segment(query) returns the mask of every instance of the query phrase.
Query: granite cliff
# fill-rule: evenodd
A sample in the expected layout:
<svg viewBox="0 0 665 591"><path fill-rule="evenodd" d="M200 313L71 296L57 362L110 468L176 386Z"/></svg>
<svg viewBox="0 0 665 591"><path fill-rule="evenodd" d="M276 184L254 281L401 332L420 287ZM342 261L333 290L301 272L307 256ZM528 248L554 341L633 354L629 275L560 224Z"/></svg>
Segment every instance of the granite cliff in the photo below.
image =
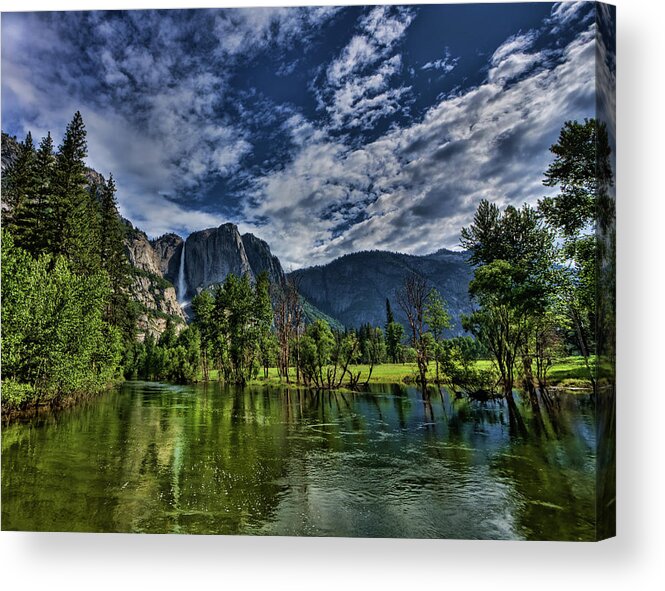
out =
<svg viewBox="0 0 665 591"><path fill-rule="evenodd" d="M237 227L230 222L217 227L194 232L185 240L174 234L166 234L150 242L157 259L157 264L164 278L177 287L184 248L184 293L178 295L179 301L189 300L201 291L209 286L222 283L228 274L242 275L247 274L253 279L261 272L267 272L272 282L281 283L284 279L284 273L278 258L273 256L267 243L251 234L241 235Z"/></svg>
<svg viewBox="0 0 665 591"><path fill-rule="evenodd" d="M177 299L175 287L163 276L161 268L161 260L145 234L126 220L127 232L125 240L125 247L128 259L132 266L130 291L132 298L139 307L139 316L137 324L138 338L142 341L149 334L156 338L166 329L169 319L179 328L185 327L186 317Z"/></svg>

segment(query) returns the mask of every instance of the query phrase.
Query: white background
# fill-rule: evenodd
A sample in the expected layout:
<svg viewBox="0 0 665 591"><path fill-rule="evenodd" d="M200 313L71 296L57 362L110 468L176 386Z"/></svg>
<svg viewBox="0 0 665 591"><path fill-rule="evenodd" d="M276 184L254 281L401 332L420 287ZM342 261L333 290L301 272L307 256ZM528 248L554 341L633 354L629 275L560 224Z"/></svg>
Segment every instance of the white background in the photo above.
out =
<svg viewBox="0 0 665 591"><path fill-rule="evenodd" d="M423 586L439 589L583 589L665 589L664 506L665 425L662 414L664 352L663 344L663 238L665 231L662 178L665 167L665 132L663 121L665 54L662 2L644 0L616 0L618 19L618 162L617 179L619 236L618 255L618 538L597 544L498 542L226 537L216 536L169 536L0 533L0 583L6 589L40 589L194 588L204 585L232 589L413 589ZM2 0L2 10L235 6L248 4L194 0L142 0L138 3L114 0L60 1ZM300 4L263 0L253 5Z"/></svg>

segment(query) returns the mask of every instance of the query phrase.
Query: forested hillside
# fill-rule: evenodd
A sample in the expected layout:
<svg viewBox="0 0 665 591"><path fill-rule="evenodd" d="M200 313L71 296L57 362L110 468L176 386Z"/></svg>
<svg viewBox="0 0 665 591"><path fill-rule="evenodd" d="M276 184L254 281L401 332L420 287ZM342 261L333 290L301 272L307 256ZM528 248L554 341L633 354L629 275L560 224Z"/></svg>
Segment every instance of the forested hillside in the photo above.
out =
<svg viewBox="0 0 665 591"><path fill-rule="evenodd" d="M348 327L356 327L366 323L380 326L386 322L386 297L394 302L398 290L402 287L405 278L413 273L425 277L430 287L435 288L445 299L453 323L446 334L462 334L461 315L471 312L471 304L468 293L468 286L473 274L473 270L465 253L443 250L424 256L415 256L383 251L373 251L359 252L343 256L326 265L296 271L292 274L297 280L299 290L306 299L323 312ZM405 322L404 313L395 305L395 315L400 322Z"/></svg>

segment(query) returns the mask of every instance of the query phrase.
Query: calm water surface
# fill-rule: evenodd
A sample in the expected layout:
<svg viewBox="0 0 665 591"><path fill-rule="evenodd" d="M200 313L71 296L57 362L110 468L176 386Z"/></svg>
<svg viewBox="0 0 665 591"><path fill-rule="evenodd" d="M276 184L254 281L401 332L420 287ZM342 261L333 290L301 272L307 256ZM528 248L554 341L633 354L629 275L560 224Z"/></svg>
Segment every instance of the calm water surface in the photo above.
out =
<svg viewBox="0 0 665 591"><path fill-rule="evenodd" d="M518 436L511 428L504 405L457 402L436 395L427 406L417 390L400 386L380 386L365 394L317 394L276 388L236 389L215 384L191 386L130 382L100 398L56 415L6 427L2 431L2 530L410 537L585 540L594 538L594 409L586 396L561 396L558 415L539 421L525 412L528 434Z"/></svg>

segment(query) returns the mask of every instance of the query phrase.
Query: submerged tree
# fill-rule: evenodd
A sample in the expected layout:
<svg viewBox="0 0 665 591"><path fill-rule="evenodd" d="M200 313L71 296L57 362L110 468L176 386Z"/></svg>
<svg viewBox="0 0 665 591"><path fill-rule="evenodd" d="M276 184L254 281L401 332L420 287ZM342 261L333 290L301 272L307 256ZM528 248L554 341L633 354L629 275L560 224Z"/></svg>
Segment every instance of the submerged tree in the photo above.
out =
<svg viewBox="0 0 665 591"><path fill-rule="evenodd" d="M419 381L423 390L423 395L426 391L428 359L428 338L426 337L427 329L425 320L426 308L430 291L426 279L419 275L412 273L405 278L403 286L397 293L397 300L406 317L410 332L410 342L416 354L416 359L419 375Z"/></svg>
<svg viewBox="0 0 665 591"><path fill-rule="evenodd" d="M537 403L532 367L532 352L530 346L534 320L544 314L550 304L555 287L553 234L544 225L534 209L526 205L519 209L509 206L502 213L496 205L484 200L479 205L472 224L461 231L461 244L471 253L470 262L475 266L474 277L469 286L470 293L480 307L464 320L464 326L492 353L501 377L504 393L510 404L514 405L512 393L516 364L520 359L526 385L533 402Z"/></svg>
<svg viewBox="0 0 665 591"><path fill-rule="evenodd" d="M303 332L303 325L304 311L299 293L297 276L288 276L283 284L273 286L274 316L274 324L279 351L278 360L278 369L280 377L289 383L290 379L289 369L291 364L292 350L292 344L295 354L295 362L297 374L295 381L299 381L301 347L300 342Z"/></svg>
<svg viewBox="0 0 665 591"><path fill-rule="evenodd" d="M212 294L209 290L205 290L193 297L192 304L192 310L194 317L193 323L199 330L201 345L201 358L204 382L210 380L210 362L214 357L216 329L213 320L215 302Z"/></svg>
<svg viewBox="0 0 665 591"><path fill-rule="evenodd" d="M435 363L435 374L436 384L440 383L440 365L443 352L444 343L443 332L451 327L451 318L445 302L437 290L432 289L428 294L425 312L425 320L432 336L432 341L433 355Z"/></svg>

